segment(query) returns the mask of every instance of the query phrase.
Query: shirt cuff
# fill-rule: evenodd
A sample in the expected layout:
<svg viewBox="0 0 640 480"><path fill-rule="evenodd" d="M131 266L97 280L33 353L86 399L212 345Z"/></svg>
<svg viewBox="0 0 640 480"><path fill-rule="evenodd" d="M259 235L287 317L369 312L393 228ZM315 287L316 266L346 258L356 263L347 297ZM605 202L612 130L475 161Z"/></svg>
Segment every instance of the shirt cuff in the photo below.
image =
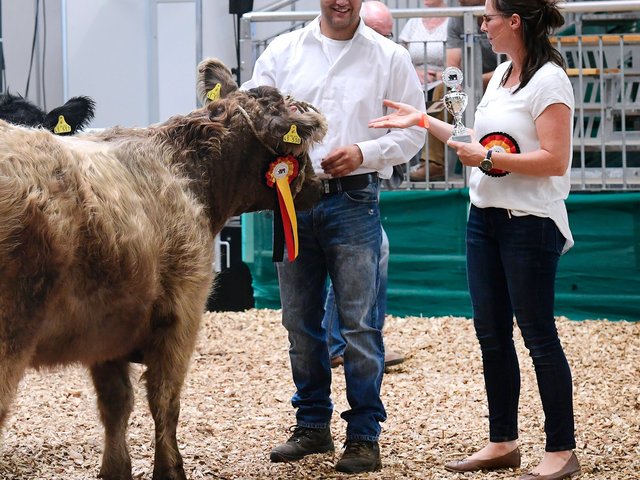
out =
<svg viewBox="0 0 640 480"><path fill-rule="evenodd" d="M363 156L363 160L362 167L369 168L373 170L380 170L385 165L381 165L381 152L379 144L375 141L356 142L356 144L360 149Z"/></svg>

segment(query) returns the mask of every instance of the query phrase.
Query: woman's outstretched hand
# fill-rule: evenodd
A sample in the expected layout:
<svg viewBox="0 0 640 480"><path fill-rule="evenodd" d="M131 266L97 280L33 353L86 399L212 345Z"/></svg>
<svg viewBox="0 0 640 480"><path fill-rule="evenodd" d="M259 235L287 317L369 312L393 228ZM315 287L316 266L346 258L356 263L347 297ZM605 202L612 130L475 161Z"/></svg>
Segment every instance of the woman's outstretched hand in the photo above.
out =
<svg viewBox="0 0 640 480"><path fill-rule="evenodd" d="M394 102L390 100L384 100L383 105L389 108L397 110L396 112L372 120L368 123L369 128L406 128L419 125L424 114L412 106L410 105L398 102Z"/></svg>

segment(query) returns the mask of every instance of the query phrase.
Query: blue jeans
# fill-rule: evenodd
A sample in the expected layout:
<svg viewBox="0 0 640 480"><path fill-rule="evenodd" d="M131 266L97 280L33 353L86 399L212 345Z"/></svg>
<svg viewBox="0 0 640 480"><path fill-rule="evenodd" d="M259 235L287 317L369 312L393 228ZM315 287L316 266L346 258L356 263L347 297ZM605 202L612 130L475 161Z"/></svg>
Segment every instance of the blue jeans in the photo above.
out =
<svg viewBox="0 0 640 480"><path fill-rule="evenodd" d="M481 349L489 411L490 441L500 442L518 439L517 417L520 388L520 370L512 335L514 313L525 344L533 361L545 418L546 451L561 451L575 449L571 372L557 333L554 315L554 287L557 265L565 240L552 219L533 216L510 216L506 209L490 208L481 209L472 205L467 226L467 268L469 287L473 308L474 325Z"/></svg>
<svg viewBox="0 0 640 480"><path fill-rule="evenodd" d="M288 330L290 346L289 350L293 379L297 390L292 399L298 425L310 428L324 428L330 424L333 408L331 397L331 373L326 334L322 321L324 312L323 295L328 274L334 286L337 307L343 323L343 332L346 343L344 354L344 368L347 398L350 408L341 415L347 422L346 439L376 441L380 433L380 423L386 419L386 413L380 397L380 391L384 368L384 359L382 335L376 302L378 287L381 230L378 202L379 185L375 182L360 190L324 195L315 207L305 212L298 212L299 256L294 262L277 263L282 307L283 325Z"/></svg>
<svg viewBox="0 0 640 480"><path fill-rule="evenodd" d="M339 316L337 307L335 303L335 296L331 282L329 282L325 304L325 311L323 321L323 325L327 331L328 338L327 340L330 358L332 359L338 357L343 356L346 344L340 330ZM381 328L383 328L386 311L389 250L389 241L386 233L382 227L381 232L382 237L379 268L379 287L377 295L377 301L378 317L381 323Z"/></svg>

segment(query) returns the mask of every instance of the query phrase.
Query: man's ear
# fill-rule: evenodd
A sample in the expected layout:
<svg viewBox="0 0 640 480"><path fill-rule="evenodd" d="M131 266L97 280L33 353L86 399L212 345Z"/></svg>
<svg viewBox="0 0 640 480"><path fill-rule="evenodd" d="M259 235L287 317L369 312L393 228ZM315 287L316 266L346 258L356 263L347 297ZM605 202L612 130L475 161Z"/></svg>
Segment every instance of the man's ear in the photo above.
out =
<svg viewBox="0 0 640 480"><path fill-rule="evenodd" d="M207 58L198 64L197 73L197 95L202 104L206 105L211 102L224 97L238 89L231 72L219 59L213 58Z"/></svg>

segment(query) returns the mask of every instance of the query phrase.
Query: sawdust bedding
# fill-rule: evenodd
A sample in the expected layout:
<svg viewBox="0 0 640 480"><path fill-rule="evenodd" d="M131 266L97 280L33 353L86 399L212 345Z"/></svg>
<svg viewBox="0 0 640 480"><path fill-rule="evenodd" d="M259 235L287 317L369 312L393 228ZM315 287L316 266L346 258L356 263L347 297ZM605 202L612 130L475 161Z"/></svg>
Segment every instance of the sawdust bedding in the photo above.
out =
<svg viewBox="0 0 640 480"><path fill-rule="evenodd" d="M520 440L524 463L520 470L460 475L444 471L442 463L472 452L484 443L487 433L486 407L479 350L470 320L461 318L388 317L385 332L387 347L404 352L408 361L388 370L383 383L383 397L388 413L381 438L383 469L379 472L355 476L339 475L332 468L339 455L315 455L293 464L270 464L268 456L270 448L288 437L288 427L296 423L290 401L293 389L289 370L286 333L280 322L279 310L252 310L240 313L207 313L182 398L182 407L178 437L189 479L317 479L342 478L395 479L518 478L543 455L543 420L532 367L519 336L517 342L523 372L520 412ZM627 480L640 478L640 322L571 321L561 317L557 323L574 376L578 454L583 465L583 480ZM47 372L29 372L23 380L4 430L0 460L0 479L54 479L83 480L97 478L102 447L102 429L97 415L95 395L87 372L79 366ZM153 423L147 409L141 365L133 368L137 399L128 435L135 479L151 479L153 452ZM341 367L334 371L333 393L336 406L332 427L337 447L343 443L345 426L338 413L347 408Z"/></svg>

